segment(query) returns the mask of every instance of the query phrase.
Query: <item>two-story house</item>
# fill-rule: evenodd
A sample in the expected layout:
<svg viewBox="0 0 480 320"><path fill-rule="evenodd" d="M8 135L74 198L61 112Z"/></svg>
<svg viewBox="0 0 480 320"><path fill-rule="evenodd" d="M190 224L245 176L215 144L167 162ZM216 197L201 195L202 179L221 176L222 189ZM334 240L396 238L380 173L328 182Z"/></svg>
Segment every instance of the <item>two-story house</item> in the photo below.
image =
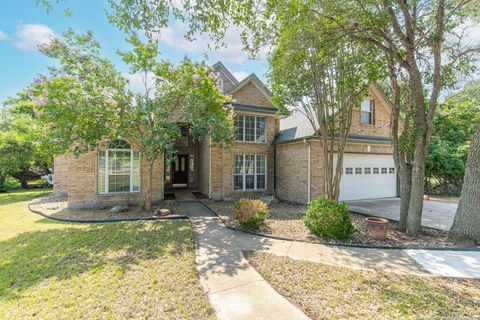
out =
<svg viewBox="0 0 480 320"><path fill-rule="evenodd" d="M222 63L218 62L213 66L215 74L219 77L221 91L234 97L236 140L230 147L219 147L212 144L209 138L199 142L193 142L186 127L176 146L177 154L174 161L157 160L154 167L153 200L163 199L165 192L174 192L178 189L198 191L215 200L225 200L275 194L281 199L298 202L304 202L323 195L324 178L320 144L309 128L308 122L295 115L282 120L276 115L277 109L271 102L269 90L253 73L241 81L237 80ZM139 153L135 142L125 139L106 143L96 150L76 158L71 156L55 158L54 192L68 193L69 207L88 207L129 201L134 202L144 198L147 181L146 163ZM354 123L345 156L341 200L396 196L396 177L390 144L389 105L376 86L371 86L371 94L354 113Z"/></svg>

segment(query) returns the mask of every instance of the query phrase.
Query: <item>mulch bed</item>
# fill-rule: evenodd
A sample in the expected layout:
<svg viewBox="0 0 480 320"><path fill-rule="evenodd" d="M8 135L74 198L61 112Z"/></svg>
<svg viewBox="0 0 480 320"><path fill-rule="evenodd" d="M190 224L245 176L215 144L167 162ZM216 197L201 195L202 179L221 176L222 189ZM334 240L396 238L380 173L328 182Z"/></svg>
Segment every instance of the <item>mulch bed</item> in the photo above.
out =
<svg viewBox="0 0 480 320"><path fill-rule="evenodd" d="M172 214L168 215L168 217L178 216L177 211L177 206L175 202L166 200L156 203L151 211L141 210L137 205L131 205L127 211L116 213L110 213L111 206L97 209L67 209L67 197L63 195L50 194L48 195L36 198L30 201L29 205L32 210L37 211L49 217L63 220L84 221L120 220L131 219L154 218L161 218L153 214L156 208L157 209L165 208L171 210Z"/></svg>
<svg viewBox="0 0 480 320"><path fill-rule="evenodd" d="M423 235L418 238L410 237L404 232L398 231L398 222L390 222L387 240L382 241L370 238L367 233L365 216L357 213L351 213L351 217L355 230L353 237L347 240L337 240L319 237L311 233L304 224L302 217L305 213L307 206L282 202L269 205L270 211L267 217L265 225L255 232L270 236L274 236L288 238L293 240L319 243L363 245L385 247L428 248L453 248L457 246L447 241L448 232L423 226ZM226 225L241 229L245 229L236 221L232 208L233 202L218 202L208 201L204 202L217 213Z"/></svg>

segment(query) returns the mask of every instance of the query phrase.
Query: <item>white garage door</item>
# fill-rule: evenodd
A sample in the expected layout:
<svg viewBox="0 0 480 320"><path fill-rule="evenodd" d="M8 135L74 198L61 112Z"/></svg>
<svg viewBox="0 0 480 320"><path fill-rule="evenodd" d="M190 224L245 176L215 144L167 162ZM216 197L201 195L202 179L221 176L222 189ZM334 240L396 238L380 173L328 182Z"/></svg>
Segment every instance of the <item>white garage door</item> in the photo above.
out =
<svg viewBox="0 0 480 320"><path fill-rule="evenodd" d="M344 154L344 159L343 172L340 187L340 195L339 200L352 200L377 198L394 197L398 194L396 185L397 181L396 174L396 170L394 164L393 156L389 155L355 154Z"/></svg>

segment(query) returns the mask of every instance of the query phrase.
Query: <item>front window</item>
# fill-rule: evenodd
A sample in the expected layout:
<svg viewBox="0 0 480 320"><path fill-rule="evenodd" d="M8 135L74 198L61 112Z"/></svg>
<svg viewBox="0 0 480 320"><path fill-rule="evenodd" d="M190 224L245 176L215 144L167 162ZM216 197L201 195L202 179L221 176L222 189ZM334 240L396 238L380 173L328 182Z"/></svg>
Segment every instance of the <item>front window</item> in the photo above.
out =
<svg viewBox="0 0 480 320"><path fill-rule="evenodd" d="M266 190L266 155L256 155L236 154L234 161L234 190Z"/></svg>
<svg viewBox="0 0 480 320"><path fill-rule="evenodd" d="M99 151L98 158L98 193L136 192L140 191L140 159L138 151L133 151L128 143L123 140L117 140L110 143L107 150Z"/></svg>
<svg viewBox="0 0 480 320"><path fill-rule="evenodd" d="M234 124L237 131L236 140L244 142L255 142L264 143L266 140L266 121L265 117L254 116L248 115L237 115L235 118Z"/></svg>
<svg viewBox="0 0 480 320"><path fill-rule="evenodd" d="M373 100L369 99L364 99L361 105L361 123L364 124L373 124L374 122L373 116L374 110L374 104Z"/></svg>

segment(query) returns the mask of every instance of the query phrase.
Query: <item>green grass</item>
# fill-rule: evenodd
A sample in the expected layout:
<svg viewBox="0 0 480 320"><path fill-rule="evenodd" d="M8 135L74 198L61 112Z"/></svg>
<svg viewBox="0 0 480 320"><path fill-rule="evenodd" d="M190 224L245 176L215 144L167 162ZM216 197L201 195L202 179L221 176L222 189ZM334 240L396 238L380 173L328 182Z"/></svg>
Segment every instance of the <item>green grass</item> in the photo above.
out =
<svg viewBox="0 0 480 320"><path fill-rule="evenodd" d="M133 318L166 319L203 319L214 318L214 314L200 285L194 266L194 236L190 224L185 221L126 222L97 224L76 224L52 222L28 212L24 202L44 190L23 191L0 194L0 319L38 318L43 319L122 319Z"/></svg>
<svg viewBox="0 0 480 320"><path fill-rule="evenodd" d="M248 259L254 268L280 293L300 308L313 319L470 319L480 316L480 280L447 279L443 278L408 276L402 276L384 272L362 271L303 261L298 261L265 253L254 253L248 255Z"/></svg>

